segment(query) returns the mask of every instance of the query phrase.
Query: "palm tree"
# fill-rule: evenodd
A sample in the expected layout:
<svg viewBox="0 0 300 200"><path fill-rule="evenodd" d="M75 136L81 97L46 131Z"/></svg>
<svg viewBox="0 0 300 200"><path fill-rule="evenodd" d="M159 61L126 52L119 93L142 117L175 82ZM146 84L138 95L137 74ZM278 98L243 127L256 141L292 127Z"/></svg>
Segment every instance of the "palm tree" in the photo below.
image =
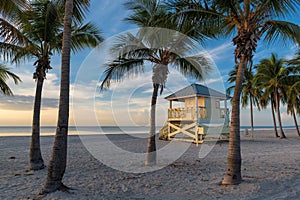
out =
<svg viewBox="0 0 300 200"><path fill-rule="evenodd" d="M125 45L133 42L139 49L131 49L120 57L120 59L108 64L108 67L111 67L111 71L107 70L106 73L107 79L102 84L102 86L109 86L109 83L115 74L121 74L128 66L128 73L136 73L129 69L136 67L138 68L143 66L144 61L149 61L154 63L153 70L153 75L152 79L153 83L153 91L151 103L150 129L149 133L146 160L145 165L154 165L156 161L155 124L155 113L156 103L159 87L161 87L161 93L167 79L168 69L168 65L178 61L170 61L174 58L175 54L171 55L170 49L171 45L174 45L173 50L180 52L186 53L187 43L192 42L182 35L175 36L170 29L176 30L191 36L197 35L199 39L204 37L205 34L213 34L210 32L205 32L202 30L195 29L194 24L191 24L179 27L177 25L171 17L171 13L166 12L166 5L159 1L155 0L132 0L125 3L125 7L132 12L129 17L125 18L125 20L141 27L153 27L153 30L141 28L137 38L130 34L122 38L119 44L114 49L115 52L120 52ZM162 32L169 36L178 39L183 40L183 49L179 51L180 42L176 43L170 40L160 41L163 37ZM127 66L125 65L127 53L130 54L145 54L143 55L130 55L131 63ZM187 70L191 67L191 73L196 70L189 64L187 69L182 70L182 74L191 75ZM195 72L195 76L201 79L201 71ZM150 41L154 36L158 36L158 40ZM183 67L185 61L182 59L182 65L177 65ZM145 48L146 52L141 51L139 48ZM165 30L159 29L154 28L165 28ZM142 45L137 45L140 41ZM151 56L156 59L150 59ZM158 30L158 34L154 32ZM149 45L145 44L146 41ZM162 50L166 47L166 50ZM161 41L163 45L160 44Z"/></svg>
<svg viewBox="0 0 300 200"><path fill-rule="evenodd" d="M177 18L186 20L179 20L179 22L186 23L197 22L200 24L210 24L210 26L217 26L219 31L216 32L227 36L231 34L237 35L231 40L235 46L235 61L238 66L235 89L232 101L232 109L230 135L227 168L225 176L222 182L223 185L239 184L242 180L241 173L241 165L240 136L240 97L245 70L247 66L252 59L257 46L257 42L263 38L268 42L271 42L283 38L283 41L289 39L300 43L300 26L289 22L278 20L280 18L284 18L285 16L297 13L297 8L300 4L298 0L284 1L271 0L267 1L237 0L229 0L225 1L221 0L204 1L184 0L172 0L169 4L174 13L180 17Z"/></svg>
<svg viewBox="0 0 300 200"><path fill-rule="evenodd" d="M22 81L21 80L18 76L10 71L9 70L6 66L0 63L0 92L5 95L9 96L13 95L13 93L10 88L7 84L6 81L10 78L12 78L15 84L17 84Z"/></svg>
<svg viewBox="0 0 300 200"><path fill-rule="evenodd" d="M70 52L76 43L73 41L72 24L72 20L75 22L81 22L84 18L84 13L88 10L89 4L89 0L65 0L64 22L64 26L62 45L63 49L62 50L61 81L60 92L59 108L58 121L56 130L55 139L49 164L48 172L45 184L41 192L42 194L47 193L53 192L57 190L67 191L69 188L62 183L62 181L66 167L67 155L67 140L68 132L69 110L69 102L70 80ZM97 39L94 44L98 44L102 39L98 34L97 30L94 30L97 35Z"/></svg>
<svg viewBox="0 0 300 200"><path fill-rule="evenodd" d="M289 67L290 66L291 67L291 71L292 71L297 74L294 76L289 80L288 81L289 85L287 91L288 113L290 113L293 117L297 132L300 137L300 134L296 116L295 113L295 109L297 113L300 114L300 95L299 97L300 91L300 82L299 78L300 62L300 50L298 50L298 51L294 57L293 59L287 61Z"/></svg>
<svg viewBox="0 0 300 200"><path fill-rule="evenodd" d="M169 29L153 28L141 28L136 36L130 33L118 37L117 43L112 48L112 52L119 56L115 59L107 63L107 68L104 72L104 79L101 84L101 89L109 88L111 81L120 81L132 74L140 74L144 72L144 65L147 63L152 63L153 77L152 75L153 91L151 101L150 128L146 160L145 165L156 165L155 125L155 116L156 104L159 88L161 94L166 83L169 71L169 66L177 68L184 75L188 77L192 77L198 80L202 79L204 74L210 69L210 61L201 54L189 56L186 55L193 51L196 44L195 44L193 40L175 31Z"/></svg>
<svg viewBox="0 0 300 200"><path fill-rule="evenodd" d="M40 147L40 114L43 83L46 78L46 73L52 68L50 65L50 59L53 53L60 53L62 49L62 28L63 26L61 18L64 5L59 1L38 0L31 3L31 8L24 11L22 15L26 16L22 18L20 23L16 28L22 35L22 40L25 42L19 42L15 43L10 40L6 40L0 43L0 51L13 62L18 62L22 59L27 58L33 58L36 60L34 64L36 68L33 77L36 81L36 89L33 118L31 143L30 148L30 169L37 170L44 168L44 162L42 158ZM72 28L72 50L77 51L82 49L85 47L95 47L101 39L99 35L99 32L93 24L89 23L78 26L76 23Z"/></svg>
<svg viewBox="0 0 300 200"><path fill-rule="evenodd" d="M300 112L300 95L299 97L300 91L300 82L299 80L295 82L292 85L287 87L287 110L288 114L291 114L294 120L294 121L296 128L298 136L300 136L300 132L299 129L295 112L295 108L298 115Z"/></svg>
<svg viewBox="0 0 300 200"><path fill-rule="evenodd" d="M256 65L257 73L255 78L255 82L258 82L259 87L262 87L264 90L264 94L262 95L266 97L272 95L274 98L274 103L277 114L278 121L280 130L280 138L286 138L282 126L280 110L280 100L282 100L283 101L285 96L286 96L285 92L286 82L289 75L289 69L285 67L285 60L283 59L279 59L273 52L270 59L262 59L258 65Z"/></svg>
<svg viewBox="0 0 300 200"><path fill-rule="evenodd" d="M242 85L241 99L242 103L242 107L245 108L248 104L250 101L250 120L251 132L251 136L253 136L254 125L253 120L253 105L257 107L259 111L260 109L261 90L253 83L253 81L254 75L252 67L252 65L247 65L249 66L245 69L243 82ZM229 77L227 81L227 82L231 83L235 83L237 73L238 69L238 66L235 66L235 69L230 72L229 73ZM231 94L234 89L235 85L228 87L227 92L229 94Z"/></svg>
<svg viewBox="0 0 300 200"><path fill-rule="evenodd" d="M299 97L300 91L300 77L299 73L300 69L300 50L299 50L293 59L287 61L288 66L289 70L293 73L288 79L286 84L287 86L287 94L286 98L287 106L287 110L288 114L291 114L294 120L294 121L298 135L300 136L300 132L297 121L296 114L296 113L300 114L300 95Z"/></svg>

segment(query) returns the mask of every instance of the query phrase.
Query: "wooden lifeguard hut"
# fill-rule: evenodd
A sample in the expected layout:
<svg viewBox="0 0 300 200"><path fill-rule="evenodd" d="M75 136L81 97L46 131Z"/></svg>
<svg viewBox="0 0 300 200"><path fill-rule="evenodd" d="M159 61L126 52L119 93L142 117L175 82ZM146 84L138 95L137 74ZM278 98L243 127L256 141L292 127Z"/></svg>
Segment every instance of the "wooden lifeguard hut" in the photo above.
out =
<svg viewBox="0 0 300 200"><path fill-rule="evenodd" d="M196 144L203 143L204 138L218 138L225 133L229 133L229 111L227 107L227 101L230 97L218 91L199 84L192 84L164 98L169 101L168 118L167 123L160 131L160 137L164 136L165 139L170 140L174 139L195 142ZM175 107L174 102L180 102L181 107ZM181 138L176 136L181 135Z"/></svg>

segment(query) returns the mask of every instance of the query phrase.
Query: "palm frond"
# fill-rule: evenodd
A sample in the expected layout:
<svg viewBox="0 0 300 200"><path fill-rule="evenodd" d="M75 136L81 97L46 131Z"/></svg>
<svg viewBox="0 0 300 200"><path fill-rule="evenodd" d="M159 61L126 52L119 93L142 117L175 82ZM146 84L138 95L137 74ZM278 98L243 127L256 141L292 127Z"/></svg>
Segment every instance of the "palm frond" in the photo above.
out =
<svg viewBox="0 0 300 200"><path fill-rule="evenodd" d="M126 34L121 34L116 37L115 42L111 48L110 49L110 53L114 56L125 56L125 54L127 54L131 52L136 52L140 50L145 51L148 49L149 51L150 49L150 47L145 45L141 38L139 38L135 36L131 33L124 33Z"/></svg>
<svg viewBox="0 0 300 200"><path fill-rule="evenodd" d="M75 26L72 32L71 45L72 50L75 52L81 50L86 47L96 47L99 43L103 41L103 39L101 35L101 33L95 24L89 22L81 26Z"/></svg>
<svg viewBox="0 0 300 200"><path fill-rule="evenodd" d="M270 43L279 42L281 39L284 43L285 42L288 40L290 40L299 44L300 44L300 26L296 24L284 21L274 20L269 20L268 22L267 20L263 28L263 32L265 35L264 40Z"/></svg>
<svg viewBox="0 0 300 200"><path fill-rule="evenodd" d="M109 88L112 81L117 82L119 82L128 77L137 75L144 72L144 59L130 59L122 58L120 59L114 60L106 64L107 68L104 72L102 76L103 77L104 77L100 85L100 91Z"/></svg>
<svg viewBox="0 0 300 200"><path fill-rule="evenodd" d="M7 81L10 77L11 78L13 79L15 84L17 84L21 82L21 79L15 74L9 71L9 68L6 67L2 64L0 64L0 91L5 95L9 95L9 96L13 95L12 91L11 90L7 84L6 83L6 79Z"/></svg>
<svg viewBox="0 0 300 200"><path fill-rule="evenodd" d="M178 71L186 77L189 78L193 78L199 81L205 79L205 75L209 75L207 74L211 72L212 67L212 63L210 59L208 58L206 54L198 54L200 55L188 56L182 57L178 55L176 55L173 62L172 63L173 68L178 69Z"/></svg>
<svg viewBox="0 0 300 200"><path fill-rule="evenodd" d="M28 38L25 37L24 34L21 33L18 27L14 26L15 25L8 21L3 18L0 18L0 38L2 38L4 42L15 44L27 44L28 42Z"/></svg>
<svg viewBox="0 0 300 200"><path fill-rule="evenodd" d="M275 0L267 0L261 2L261 6L259 6L258 13L267 13L267 15L274 17L284 17L295 14L298 12L296 8L300 6L300 2L297 0L285 0L281 1Z"/></svg>
<svg viewBox="0 0 300 200"><path fill-rule="evenodd" d="M166 12L166 10L165 6L161 1L153 0L131 0L127 2L124 5L126 9L131 11L131 14L127 17L124 20L137 25L140 27L153 27L168 28L175 29L172 26L171 16L170 13Z"/></svg>
<svg viewBox="0 0 300 200"><path fill-rule="evenodd" d="M13 18L17 16L22 10L30 8L27 0L7 0L5 1L0 1L0 15L4 17L5 19L6 17Z"/></svg>
<svg viewBox="0 0 300 200"><path fill-rule="evenodd" d="M0 52L3 57L4 60L9 61L12 63L20 64L18 63L23 59L29 59L37 55L39 51L39 47L38 47L34 45L26 46L24 47L7 43L0 42Z"/></svg>
<svg viewBox="0 0 300 200"><path fill-rule="evenodd" d="M220 31L225 27L226 21L226 17L220 10L214 9L212 5L206 1L202 2L203 1L183 0L173 0L166 2L166 6L170 11L173 15L173 20L177 23L177 28L176 30L181 32L197 40L202 44L204 44L205 39L210 38L214 38L225 32ZM222 2L228 2L227 0Z"/></svg>

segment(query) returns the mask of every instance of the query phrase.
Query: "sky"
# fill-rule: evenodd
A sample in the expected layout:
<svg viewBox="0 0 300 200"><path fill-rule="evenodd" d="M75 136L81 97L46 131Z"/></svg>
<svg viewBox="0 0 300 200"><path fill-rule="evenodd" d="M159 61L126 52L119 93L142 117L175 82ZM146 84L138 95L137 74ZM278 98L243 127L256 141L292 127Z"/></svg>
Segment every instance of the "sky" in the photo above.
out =
<svg viewBox="0 0 300 200"><path fill-rule="evenodd" d="M70 115L70 125L89 126L95 126L99 125L104 126L149 126L149 113L152 90L151 75L152 77L151 66L147 65L145 72L143 75L128 78L119 83L112 84L110 89L106 91L99 91L99 81L104 70L103 64L111 57L107 53L108 46L114 43L115 37L125 31L132 31L137 27L122 20L130 13L122 5L126 0L92 0L89 14L87 16L87 21L91 21L97 24L100 29L105 40L100 46L94 49L86 49L78 53L71 55L71 92ZM17 74L21 77L22 81L19 85L14 85L11 80L8 82L14 93L14 97L10 97L0 96L0 126L31 126L33 111L32 112L35 90L35 86L36 82L32 79L32 74L34 70L33 61L22 63L18 66L7 64ZM212 73L205 75L205 80L202 82L197 82L222 92L228 87L227 81L229 72L234 67L234 49L230 38L221 38L217 40L207 40L202 48L214 62L214 69ZM51 60L53 69L49 71L44 84L41 115L41 126L55 126L57 122L60 73L60 55L55 55ZM161 126L166 123L167 117L167 111L169 104L164 98L170 94L195 82L193 79L187 79L171 67L164 93L158 97L157 110L157 124ZM292 58L299 47L290 43L276 43L269 45L259 41L257 50L254 56L254 65L261 59L270 57L272 51L282 58ZM255 107L254 114L254 124L257 126L268 126L272 125L272 118L270 108L259 112ZM250 116L249 107L241 109L241 126L249 126ZM286 114L286 108L282 106L282 121L285 126L293 125L293 121L291 117ZM285 19L295 23L300 24L299 16ZM174 106L182 106L178 104Z"/></svg>

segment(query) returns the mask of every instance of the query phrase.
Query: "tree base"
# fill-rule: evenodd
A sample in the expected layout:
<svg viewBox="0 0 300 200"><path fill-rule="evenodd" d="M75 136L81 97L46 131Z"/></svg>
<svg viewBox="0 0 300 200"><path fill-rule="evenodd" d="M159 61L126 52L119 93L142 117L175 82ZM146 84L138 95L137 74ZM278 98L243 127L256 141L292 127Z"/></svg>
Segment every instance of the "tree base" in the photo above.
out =
<svg viewBox="0 0 300 200"><path fill-rule="evenodd" d="M146 153L146 157L145 166L155 166L157 163L156 151L154 152Z"/></svg>
<svg viewBox="0 0 300 200"><path fill-rule="evenodd" d="M221 184L223 186L233 185L237 185L241 183L242 181L242 180L241 176L234 175L230 175L226 174Z"/></svg>
<svg viewBox="0 0 300 200"><path fill-rule="evenodd" d="M39 195L45 195L53 192L60 191L68 193L72 193L69 191L73 190L75 190L71 188L66 186L62 183L61 182L60 186L57 187L56 185L50 186L46 186L41 190L43 191L39 192Z"/></svg>
<svg viewBox="0 0 300 200"><path fill-rule="evenodd" d="M35 171L41 170L45 168L46 166L45 167L44 163L30 163L30 168L28 169Z"/></svg>

